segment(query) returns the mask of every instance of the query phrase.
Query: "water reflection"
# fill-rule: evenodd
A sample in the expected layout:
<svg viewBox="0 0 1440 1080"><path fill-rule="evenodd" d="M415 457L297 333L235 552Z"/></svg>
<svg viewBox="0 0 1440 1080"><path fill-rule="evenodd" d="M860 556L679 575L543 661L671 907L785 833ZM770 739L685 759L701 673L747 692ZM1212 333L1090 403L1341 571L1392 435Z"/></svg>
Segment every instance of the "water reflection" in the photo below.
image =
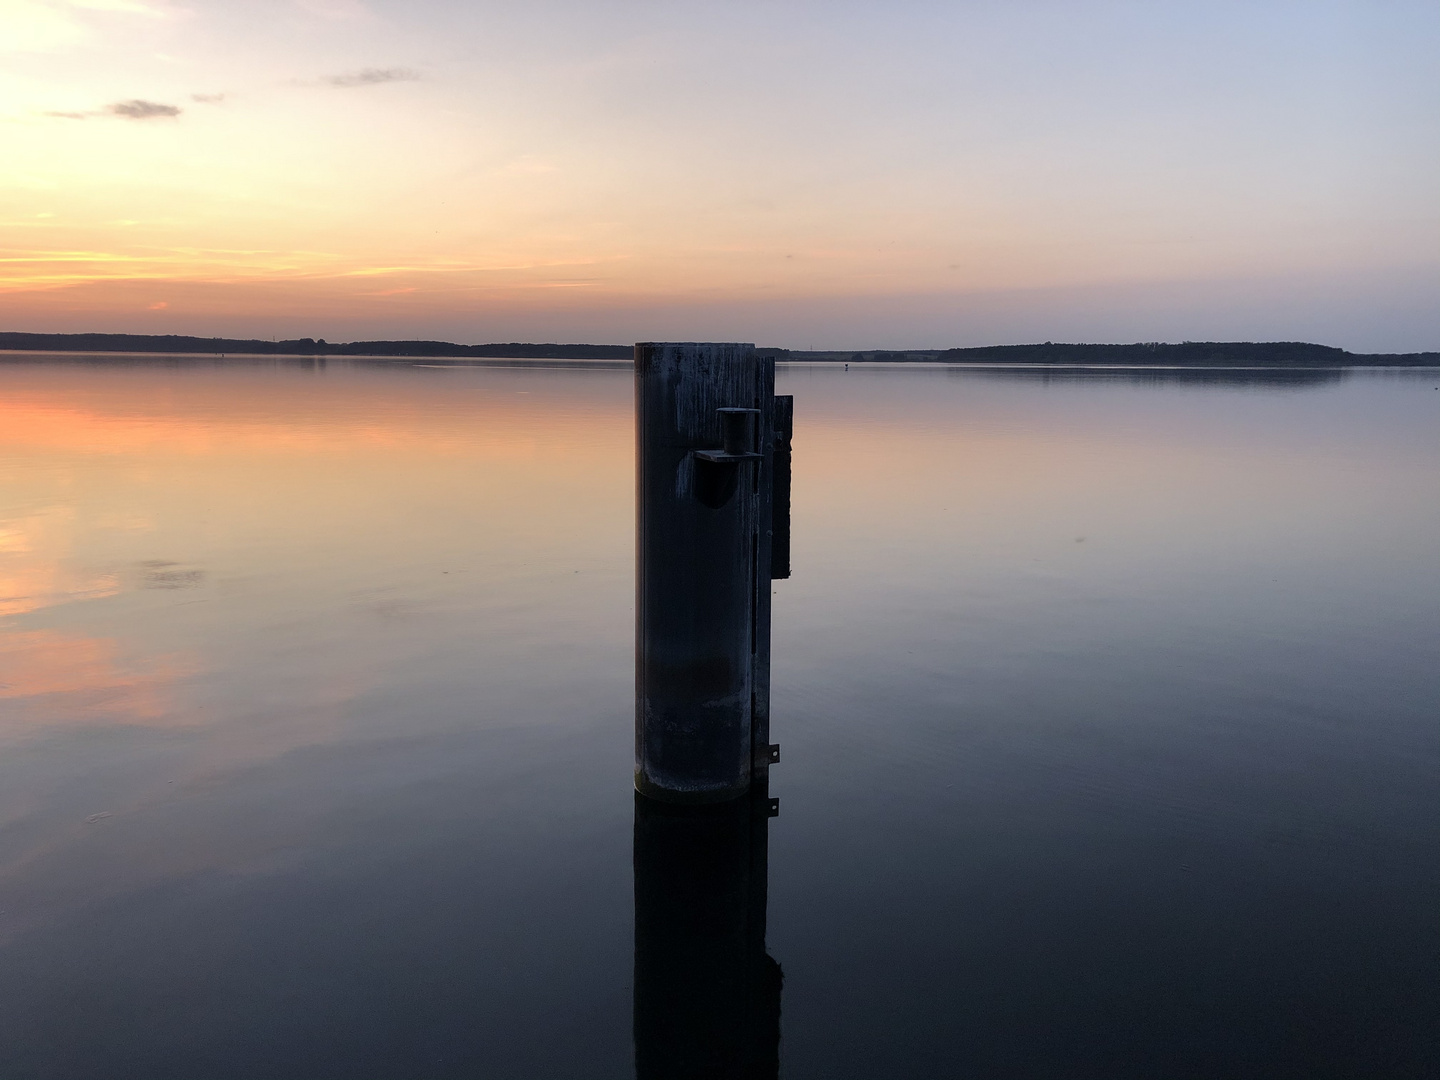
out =
<svg viewBox="0 0 1440 1080"><path fill-rule="evenodd" d="M0 627L0 747L16 738L51 728L109 723L179 726L188 721L174 716L173 693L176 682L193 673L194 661L182 653L151 656L129 654L120 640L64 632L53 629L11 630Z"/></svg>
<svg viewBox="0 0 1440 1080"><path fill-rule="evenodd" d="M693 806L664 804L636 793L634 832L635 942L634 1029L637 1080L755 1080L778 1077L782 972L779 964L765 952L769 825L772 803L762 782L748 796L717 805Z"/></svg>
<svg viewBox="0 0 1440 1080"><path fill-rule="evenodd" d="M1440 640L1440 394L1432 373L1358 370L1335 387L1139 386L1090 374L1070 381L930 368L785 367L780 387L803 403L794 492L796 578L776 592L776 710L784 715L786 825L769 836L750 818L713 829L633 804L633 383L623 368L492 367L440 370L331 361L324 376L286 366L0 364L0 1078L34 1080L513 1079L700 1075L774 1075L780 958L787 1080L893 1077L1103 1077L1107 1080L1434 1076L1440 892L1436 642Z"/></svg>

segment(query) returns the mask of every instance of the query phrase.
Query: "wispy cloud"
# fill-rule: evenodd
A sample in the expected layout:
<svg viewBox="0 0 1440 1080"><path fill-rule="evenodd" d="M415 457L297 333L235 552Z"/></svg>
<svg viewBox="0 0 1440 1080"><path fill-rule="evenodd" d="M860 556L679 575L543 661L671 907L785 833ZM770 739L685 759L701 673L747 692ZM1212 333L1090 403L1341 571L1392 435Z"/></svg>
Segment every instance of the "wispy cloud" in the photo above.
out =
<svg viewBox="0 0 1440 1080"><path fill-rule="evenodd" d="M139 2L135 0L62 0L62 6L83 9L134 14L155 18L162 18L166 16L165 10L160 6Z"/></svg>
<svg viewBox="0 0 1440 1080"><path fill-rule="evenodd" d="M347 73L325 77L322 81L331 86L343 88L351 88L396 82L415 81L420 79L419 73L409 68L365 68L357 72Z"/></svg>
<svg viewBox="0 0 1440 1080"><path fill-rule="evenodd" d="M141 120L178 117L183 110L177 106L138 99L114 103L108 106L106 111L110 114L128 119Z"/></svg>
<svg viewBox="0 0 1440 1080"><path fill-rule="evenodd" d="M139 99L132 99L113 103L98 110L76 111L53 110L42 113L45 117L73 120L84 120L94 117L112 117L130 120L144 120L173 118L179 116L184 110L178 106ZM190 97L197 102L215 104L224 100L225 94L206 95L196 94Z"/></svg>
<svg viewBox="0 0 1440 1080"><path fill-rule="evenodd" d="M374 15L365 5L357 0L296 0L298 6L311 14L334 20L363 19L374 20Z"/></svg>
<svg viewBox="0 0 1440 1080"><path fill-rule="evenodd" d="M204 104L219 104L226 100L227 95L224 93L215 93L211 94L199 93L192 93L189 98L194 102Z"/></svg>

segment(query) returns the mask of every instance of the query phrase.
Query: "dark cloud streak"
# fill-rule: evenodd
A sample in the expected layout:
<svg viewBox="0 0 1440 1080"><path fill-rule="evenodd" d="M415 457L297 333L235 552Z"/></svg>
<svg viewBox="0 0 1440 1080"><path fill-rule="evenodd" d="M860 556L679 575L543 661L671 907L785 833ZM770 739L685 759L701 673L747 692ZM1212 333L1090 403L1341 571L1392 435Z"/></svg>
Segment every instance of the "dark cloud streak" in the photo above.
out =
<svg viewBox="0 0 1440 1080"><path fill-rule="evenodd" d="M137 99L114 103L108 106L106 111L113 115L128 119L141 120L178 117L183 110L176 106Z"/></svg>
<svg viewBox="0 0 1440 1080"><path fill-rule="evenodd" d="M322 81L331 86L341 88L349 88L383 84L394 82L417 81L421 78L418 72L405 68L366 68L356 72L324 77Z"/></svg>

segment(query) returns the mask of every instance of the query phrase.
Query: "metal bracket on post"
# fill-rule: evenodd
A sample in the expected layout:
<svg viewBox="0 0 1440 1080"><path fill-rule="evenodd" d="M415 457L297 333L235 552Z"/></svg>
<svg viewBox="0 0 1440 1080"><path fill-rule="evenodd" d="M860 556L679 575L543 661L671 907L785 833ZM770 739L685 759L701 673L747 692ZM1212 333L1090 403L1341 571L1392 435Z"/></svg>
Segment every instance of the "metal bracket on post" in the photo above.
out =
<svg viewBox="0 0 1440 1080"><path fill-rule="evenodd" d="M763 455L755 451L756 437L756 425L760 416L760 409L729 407L715 410L721 420L723 445L721 450L699 450L694 455L704 461L720 464L729 464L762 459Z"/></svg>
<svg viewBox="0 0 1440 1080"><path fill-rule="evenodd" d="M793 395L776 395L774 399L774 424L771 472L772 513L771 536L771 581L790 578L791 447L793 432Z"/></svg>

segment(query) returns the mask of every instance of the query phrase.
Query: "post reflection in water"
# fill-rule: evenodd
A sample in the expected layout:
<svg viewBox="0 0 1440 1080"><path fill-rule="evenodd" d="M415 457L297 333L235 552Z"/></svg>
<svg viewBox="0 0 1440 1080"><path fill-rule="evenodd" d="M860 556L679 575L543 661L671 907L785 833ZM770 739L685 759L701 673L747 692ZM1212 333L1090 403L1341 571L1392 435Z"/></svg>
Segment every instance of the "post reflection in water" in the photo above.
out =
<svg viewBox="0 0 1440 1080"><path fill-rule="evenodd" d="M666 804L636 793L634 829L635 955L634 988L634 1035L637 1080L688 1080L692 1078L778 1078L782 970L766 951L768 824L774 805L763 780L756 781L750 794L718 805Z"/></svg>

